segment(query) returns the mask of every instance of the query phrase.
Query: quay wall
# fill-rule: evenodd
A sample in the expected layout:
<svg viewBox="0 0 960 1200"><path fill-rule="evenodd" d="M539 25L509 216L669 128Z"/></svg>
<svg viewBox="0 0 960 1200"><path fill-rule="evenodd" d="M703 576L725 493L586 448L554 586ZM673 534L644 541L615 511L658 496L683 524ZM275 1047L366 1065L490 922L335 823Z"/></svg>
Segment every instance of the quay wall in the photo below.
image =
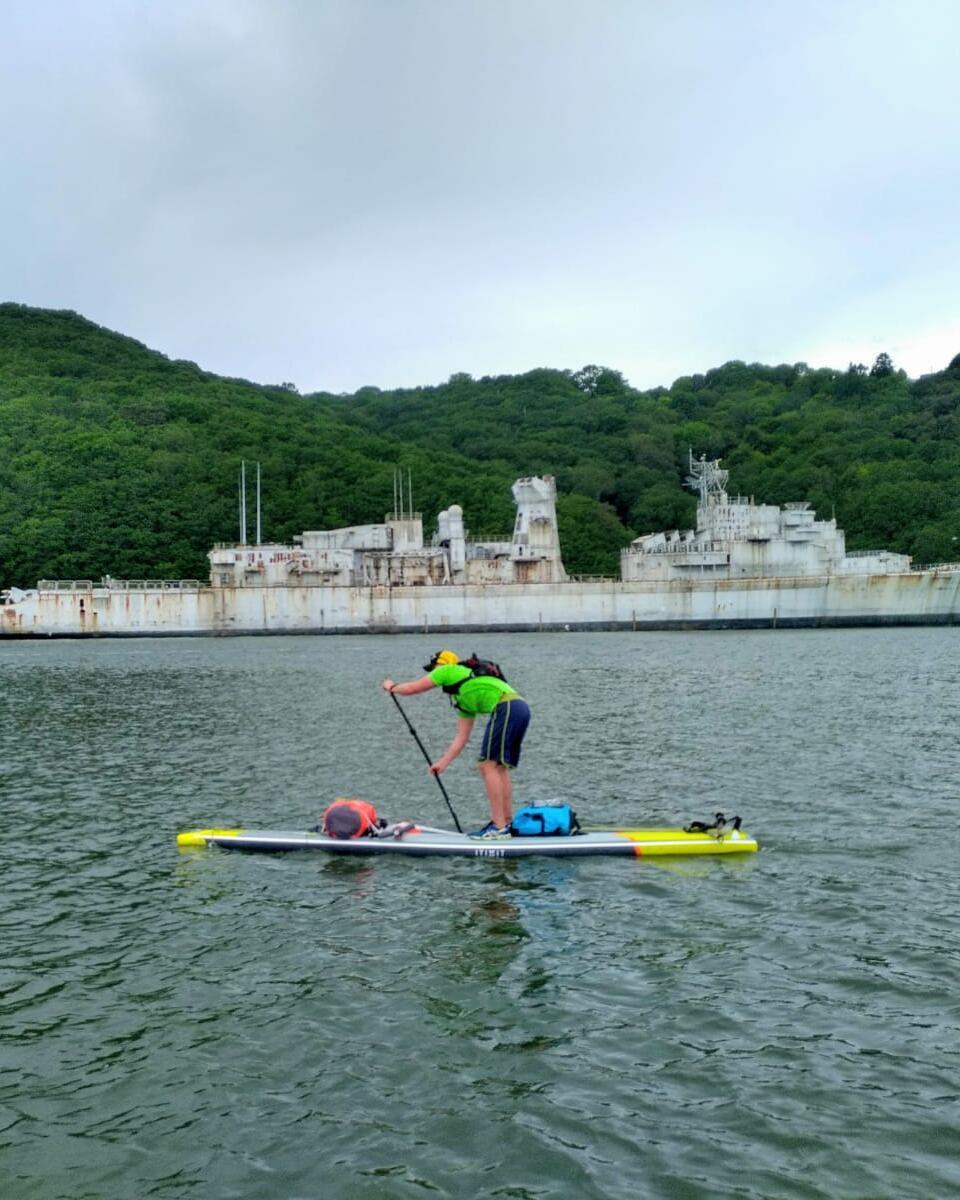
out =
<svg viewBox="0 0 960 1200"><path fill-rule="evenodd" d="M912 624L960 624L960 566L880 575L844 575L766 579L635 582L601 580L548 584L439 585L410 587L268 586L128 590L102 587L31 591L0 607L0 637L208 636L305 633L476 632L490 630L729 628Z"/></svg>

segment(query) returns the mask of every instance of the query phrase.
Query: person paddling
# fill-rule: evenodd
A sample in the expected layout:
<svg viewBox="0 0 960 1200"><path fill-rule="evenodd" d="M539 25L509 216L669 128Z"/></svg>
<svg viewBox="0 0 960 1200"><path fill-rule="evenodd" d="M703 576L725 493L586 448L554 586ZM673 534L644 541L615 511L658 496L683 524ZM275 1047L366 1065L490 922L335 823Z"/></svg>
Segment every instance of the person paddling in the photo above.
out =
<svg viewBox="0 0 960 1200"><path fill-rule="evenodd" d="M440 686L450 695L458 716L455 736L444 754L428 768L439 776L463 750L470 738L476 716L490 714L480 748L479 766L489 802L491 821L471 835L486 838L508 835L512 818L512 769L518 765L523 741L530 719L530 705L503 679L489 674L475 674L453 651L441 650L423 667L427 674L418 680L398 683L386 678L381 685L385 691L398 695L414 695Z"/></svg>

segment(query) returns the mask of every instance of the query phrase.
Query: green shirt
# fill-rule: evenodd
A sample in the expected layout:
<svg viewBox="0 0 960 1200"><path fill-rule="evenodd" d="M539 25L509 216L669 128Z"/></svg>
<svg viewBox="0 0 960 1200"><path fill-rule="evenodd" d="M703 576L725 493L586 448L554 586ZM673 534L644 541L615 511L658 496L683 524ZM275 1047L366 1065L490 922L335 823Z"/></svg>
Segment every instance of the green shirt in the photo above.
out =
<svg viewBox="0 0 960 1200"><path fill-rule="evenodd" d="M462 680L466 680L458 692L450 697L460 715L471 718L491 712L501 700L508 696L517 696L515 689L505 681L493 676L472 676L470 669L458 664L449 664L434 668L429 674L430 679L439 687L452 685Z"/></svg>

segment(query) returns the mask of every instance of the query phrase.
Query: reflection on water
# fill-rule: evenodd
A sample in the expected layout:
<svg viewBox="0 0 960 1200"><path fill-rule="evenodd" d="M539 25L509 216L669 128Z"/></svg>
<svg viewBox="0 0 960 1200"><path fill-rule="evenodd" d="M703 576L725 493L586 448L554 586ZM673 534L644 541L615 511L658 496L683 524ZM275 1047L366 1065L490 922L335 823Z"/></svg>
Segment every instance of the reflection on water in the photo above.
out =
<svg viewBox="0 0 960 1200"><path fill-rule="evenodd" d="M952 1109L960 1064L955 989L959 887L952 854L959 674L953 629L798 633L477 637L469 648L506 662L537 714L516 780L518 800L569 798L584 822L675 824L738 811L764 850L741 860L378 860L175 851L176 829L214 825L309 827L337 793L369 796L386 816L445 824L445 807L408 733L377 687L384 674L416 671L429 639L406 637L0 645L0 771L4 786L4 885L0 901L0 1194L26 1200L139 1195L171 1198L481 1196L526 1197L941 1197L957 1192L960 1137ZM466 760L444 777L463 823L484 816L482 786ZM450 738L450 708L425 696L410 712L428 746Z"/></svg>

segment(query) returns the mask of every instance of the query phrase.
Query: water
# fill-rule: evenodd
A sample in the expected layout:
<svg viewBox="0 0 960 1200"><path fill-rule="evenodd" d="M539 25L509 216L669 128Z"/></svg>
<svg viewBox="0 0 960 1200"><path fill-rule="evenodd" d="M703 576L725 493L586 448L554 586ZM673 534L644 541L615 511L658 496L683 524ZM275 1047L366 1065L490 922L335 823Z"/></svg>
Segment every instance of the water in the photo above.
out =
<svg viewBox="0 0 960 1200"><path fill-rule="evenodd" d="M738 811L764 848L746 861L368 861L176 851L176 830L210 824L298 827L313 823L334 794L367 795L389 816L444 822L443 800L379 679L416 676L436 640L414 637L0 644L0 768L4 817L0 930L0 1195L16 1200L453 1197L944 1198L960 1189L960 1032L957 849L958 631L907 630L477 637L462 647L499 659L532 702L535 716L517 779L517 800L571 798L582 819L673 823ZM453 715L438 693L404 701L421 737L438 754L452 733ZM478 780L465 757L444 778L464 825L487 819Z"/></svg>

